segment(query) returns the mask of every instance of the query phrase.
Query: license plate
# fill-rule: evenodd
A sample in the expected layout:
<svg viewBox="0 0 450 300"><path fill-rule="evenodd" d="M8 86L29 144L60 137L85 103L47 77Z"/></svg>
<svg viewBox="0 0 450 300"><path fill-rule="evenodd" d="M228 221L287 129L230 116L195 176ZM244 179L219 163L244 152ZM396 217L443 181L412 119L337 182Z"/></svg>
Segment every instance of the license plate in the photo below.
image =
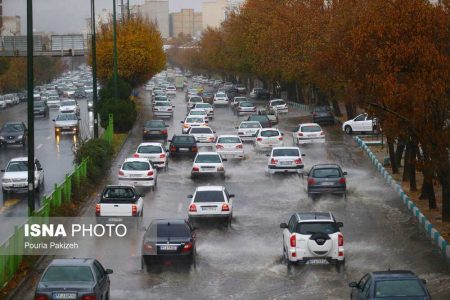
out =
<svg viewBox="0 0 450 300"><path fill-rule="evenodd" d="M150 131L151 134L158 134L161 132L157 131Z"/></svg>
<svg viewBox="0 0 450 300"><path fill-rule="evenodd" d="M189 151L189 148L179 148L179 151L185 152Z"/></svg>
<svg viewBox="0 0 450 300"><path fill-rule="evenodd" d="M7 143L11 143L9 144L14 143L16 142L13 140L8 140Z"/></svg>
<svg viewBox="0 0 450 300"><path fill-rule="evenodd" d="M322 185L325 186L330 186L334 185L334 182L322 182Z"/></svg>
<svg viewBox="0 0 450 300"><path fill-rule="evenodd" d="M329 264L327 260L325 259L311 259L307 261L306 264L315 264L313 265L322 264Z"/></svg>
<svg viewBox="0 0 450 300"><path fill-rule="evenodd" d="M76 293L54 293L53 295L53 299L76 299L77 297Z"/></svg>
<svg viewBox="0 0 450 300"><path fill-rule="evenodd" d="M290 165L293 163L289 161L283 161L279 163L281 164L279 165Z"/></svg>
<svg viewBox="0 0 450 300"><path fill-rule="evenodd" d="M161 247L160 245L160 250L167 251L175 251L177 250L177 246L173 245L162 245Z"/></svg>
<svg viewBox="0 0 450 300"><path fill-rule="evenodd" d="M202 211L215 211L216 209L216 207L202 207Z"/></svg>
<svg viewBox="0 0 450 300"><path fill-rule="evenodd" d="M108 218L108 221L111 222L121 222L124 220L121 218Z"/></svg>
<svg viewBox="0 0 450 300"><path fill-rule="evenodd" d="M61 129L70 129L72 127L64 127Z"/></svg>

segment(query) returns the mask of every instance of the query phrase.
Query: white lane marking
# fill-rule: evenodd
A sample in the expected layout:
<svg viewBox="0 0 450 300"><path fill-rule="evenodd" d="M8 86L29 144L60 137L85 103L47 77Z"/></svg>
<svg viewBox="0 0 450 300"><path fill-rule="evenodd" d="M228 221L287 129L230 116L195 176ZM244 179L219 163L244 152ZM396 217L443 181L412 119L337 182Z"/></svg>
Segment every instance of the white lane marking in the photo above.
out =
<svg viewBox="0 0 450 300"><path fill-rule="evenodd" d="M36 148L36 149L40 149L43 145L44 144L39 144Z"/></svg>

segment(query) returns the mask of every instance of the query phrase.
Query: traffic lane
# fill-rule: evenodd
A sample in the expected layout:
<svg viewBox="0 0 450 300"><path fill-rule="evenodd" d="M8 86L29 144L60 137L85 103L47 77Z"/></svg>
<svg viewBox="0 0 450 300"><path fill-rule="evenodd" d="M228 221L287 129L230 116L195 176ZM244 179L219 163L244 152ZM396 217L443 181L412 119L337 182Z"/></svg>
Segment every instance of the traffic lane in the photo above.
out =
<svg viewBox="0 0 450 300"><path fill-rule="evenodd" d="M45 178L43 187L39 193L36 193L35 200L35 206L38 210L41 204L42 196L52 192L55 184L59 184L64 180L64 176L73 170L74 150L74 145L78 137L66 134L55 136L53 119L57 117L58 111L51 109L49 117L45 118L38 116L35 119L35 156L40 161L45 173L44 178ZM8 238L13 231L15 226L25 221L28 213L27 193L22 193L6 194L0 193L0 220L4 229L0 233L0 242ZM80 105L80 128L81 138L85 139L91 135L92 113L87 111L87 101L78 101ZM3 122L18 121L23 121L25 124L27 119L26 110L26 104L23 103L7 109L0 113ZM10 146L0 148L0 165L2 169L5 168L10 159L21 156L27 156L27 147L17 146ZM15 217L24 217L22 219Z"/></svg>
<svg viewBox="0 0 450 300"><path fill-rule="evenodd" d="M172 160L168 172L160 172L157 192L148 192L145 198L145 210L146 222L154 218L186 218L188 206L186 195L191 194L197 185L212 184L225 184L230 191L236 194L232 224L230 230L219 224L201 224L197 233L198 249L198 268L180 268L176 265L153 269L150 273L140 272L140 239L121 241L98 240L85 252L86 256L96 256L107 267L115 270L111 278L111 297L118 299L166 299L179 298L181 294L200 299L220 298L257 299L264 298L339 299L349 298L348 282L359 279L364 272L375 270L401 268L411 269L428 280L432 294L439 292L442 297L449 297L448 287L437 284L449 280L448 267L443 259L431 251L428 242L416 237L421 233L412 223L395 195L376 174L360 152L347 137L341 137L341 141L330 140L327 144L304 148L307 158L307 169L311 164L340 157L340 161L349 172L348 178L350 191L347 200L325 197L314 203L307 198L305 181L295 175L270 177L265 174L267 159L263 153L255 153L251 144L244 145L248 156L243 162L226 161L227 176L225 180L191 181L189 175L192 159ZM293 212L332 210L337 219L345 223L343 230L347 257L346 269L341 274L332 266L299 266L288 272L286 266L281 263L282 245L279 223L287 221ZM226 108L216 109L216 118L211 124L219 133L234 132L231 125L235 120ZM120 161L131 154L141 139L135 132L131 135ZM280 123L280 128L289 127L300 119L293 113ZM328 137L336 133L336 127L325 128ZM110 182L116 180L117 169L112 172ZM127 251L127 256L116 256L120 251ZM371 187L366 187L352 182L358 182ZM88 213L93 216L92 208Z"/></svg>

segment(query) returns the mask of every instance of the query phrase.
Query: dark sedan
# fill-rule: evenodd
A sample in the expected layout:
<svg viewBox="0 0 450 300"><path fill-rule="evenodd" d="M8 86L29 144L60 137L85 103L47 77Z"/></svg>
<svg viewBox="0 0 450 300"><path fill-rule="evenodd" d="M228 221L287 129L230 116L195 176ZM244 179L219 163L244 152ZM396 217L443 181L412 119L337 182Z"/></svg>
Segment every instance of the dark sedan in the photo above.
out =
<svg viewBox="0 0 450 300"><path fill-rule="evenodd" d="M194 156L198 153L198 148L196 138L192 135L188 135L182 134L184 135L174 135L171 140L168 141L170 142L169 149L171 157L182 155L187 155Z"/></svg>
<svg viewBox="0 0 450 300"><path fill-rule="evenodd" d="M272 123L267 115L252 115L247 118L247 121L257 121L261 124L262 128L270 128L272 127Z"/></svg>
<svg viewBox="0 0 450 300"><path fill-rule="evenodd" d="M47 101L35 101L34 104L33 111L34 115L40 115L44 117L47 117L49 113L49 108L46 102Z"/></svg>
<svg viewBox="0 0 450 300"><path fill-rule="evenodd" d="M9 145L20 144L25 147L26 141L27 129L24 123L20 122L10 122L4 124L0 131L0 145Z"/></svg>
<svg viewBox="0 0 450 300"><path fill-rule="evenodd" d="M35 300L66 299L84 300L91 299L110 299L109 295L110 291L110 282L109 275L114 272L109 269L104 269L102 265L95 259L87 258L76 258L72 259L54 259L45 270L37 286L35 293Z"/></svg>
<svg viewBox="0 0 450 300"><path fill-rule="evenodd" d="M351 299L385 299L392 300L397 299L420 300L427 300L432 298L425 285L426 281L417 277L417 275L410 271L402 271L390 270L386 271L370 272L363 276L359 282L351 282L348 286L352 288L351 295Z"/></svg>
<svg viewBox="0 0 450 300"><path fill-rule="evenodd" d="M335 122L335 118L333 113L329 106L315 106L312 111L312 115L313 123L327 123L334 124Z"/></svg>
<svg viewBox="0 0 450 300"><path fill-rule="evenodd" d="M141 264L142 268L147 267L152 263L157 261L159 259L185 259L190 263L195 265L196 253L195 229L187 220L173 219L159 219L152 222L147 229L143 238Z"/></svg>
<svg viewBox="0 0 450 300"><path fill-rule="evenodd" d="M345 176L347 173L342 171L339 165L332 164L321 164L313 166L307 175L308 197L314 198L319 195L324 194L339 194L346 198L346 180Z"/></svg>
<svg viewBox="0 0 450 300"><path fill-rule="evenodd" d="M149 120L151 121L147 121L144 125L143 132L143 140L157 139L166 140L168 136L168 132L167 127L168 127L163 120Z"/></svg>
<svg viewBox="0 0 450 300"><path fill-rule="evenodd" d="M267 100L269 100L271 96L270 92L266 89L261 89L257 91L256 95L256 99Z"/></svg>
<svg viewBox="0 0 450 300"><path fill-rule="evenodd" d="M204 102L212 104L213 103L214 93L211 91L205 91L202 93L202 97Z"/></svg>

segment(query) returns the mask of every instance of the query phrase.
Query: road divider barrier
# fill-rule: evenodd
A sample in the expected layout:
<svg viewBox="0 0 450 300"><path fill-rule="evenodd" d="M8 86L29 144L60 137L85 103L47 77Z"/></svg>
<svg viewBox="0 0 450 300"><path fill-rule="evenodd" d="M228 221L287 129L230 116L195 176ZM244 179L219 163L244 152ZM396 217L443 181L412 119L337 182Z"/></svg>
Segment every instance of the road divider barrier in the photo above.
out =
<svg viewBox="0 0 450 300"><path fill-rule="evenodd" d="M400 184L398 184L384 167L382 163L381 164L368 146L359 136L355 136L354 138L360 148L364 150L370 158L372 163L380 174L381 174L388 184L392 186L401 199L404 204L411 213L417 220L420 226L425 229L425 231L430 238L432 243L433 243L439 247L443 255L448 259L450 259L450 247L447 242L442 236L439 231L435 229L433 225L425 216L405 192L402 188Z"/></svg>
<svg viewBox="0 0 450 300"><path fill-rule="evenodd" d="M287 102L289 106L304 112L308 112L308 114L311 110L311 107L308 105L291 101L286 101L286 104Z"/></svg>

